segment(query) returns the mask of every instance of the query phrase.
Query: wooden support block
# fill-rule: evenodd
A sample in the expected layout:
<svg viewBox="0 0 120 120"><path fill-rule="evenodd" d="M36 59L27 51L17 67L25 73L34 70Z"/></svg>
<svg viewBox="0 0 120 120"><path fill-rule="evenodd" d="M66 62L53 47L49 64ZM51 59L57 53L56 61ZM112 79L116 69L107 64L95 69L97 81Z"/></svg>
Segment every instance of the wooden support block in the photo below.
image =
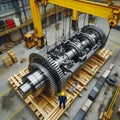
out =
<svg viewBox="0 0 120 120"><path fill-rule="evenodd" d="M13 61L13 62L17 62L18 61L16 56L14 52L13 54L13 51L10 50L7 52L9 56L10 56Z"/></svg>
<svg viewBox="0 0 120 120"><path fill-rule="evenodd" d="M13 64L13 62L10 56L9 55L5 55L2 59L2 60L6 67L8 67Z"/></svg>
<svg viewBox="0 0 120 120"><path fill-rule="evenodd" d="M11 65L15 62L17 62L17 58L15 54L10 50L7 52L8 54L9 55L5 55L2 59L2 60L5 65L5 66L9 67Z"/></svg>
<svg viewBox="0 0 120 120"><path fill-rule="evenodd" d="M109 52L111 51L104 49L106 48L104 48L100 50L96 53L101 59L105 60L109 58L109 56L113 55L112 54L112 52Z"/></svg>

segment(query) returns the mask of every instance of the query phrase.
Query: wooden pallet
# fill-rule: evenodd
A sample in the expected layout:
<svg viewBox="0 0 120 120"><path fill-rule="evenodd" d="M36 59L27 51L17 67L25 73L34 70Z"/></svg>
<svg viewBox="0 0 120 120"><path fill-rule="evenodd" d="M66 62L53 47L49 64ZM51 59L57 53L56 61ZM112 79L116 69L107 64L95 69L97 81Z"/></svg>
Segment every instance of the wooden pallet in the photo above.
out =
<svg viewBox="0 0 120 120"><path fill-rule="evenodd" d="M87 85L93 77L102 66L108 59L111 55L111 52L105 49L103 49L101 50L91 57L83 67L75 73L74 73L72 77L67 80L67 84L65 89L65 93L67 97L67 104L65 109L59 109L58 104L58 95L57 95L52 98L48 97L43 94L36 98L31 95L29 96L25 99L23 99L24 101L30 108L38 118L40 120L56 120L60 118L74 101L80 94L82 90L86 88ZM19 90L18 92L18 88L21 84L22 82L20 78L28 73L28 69L27 68L21 71L17 74L12 75L9 79L9 82L17 93L20 95ZM71 89L75 91L70 92Z"/></svg>

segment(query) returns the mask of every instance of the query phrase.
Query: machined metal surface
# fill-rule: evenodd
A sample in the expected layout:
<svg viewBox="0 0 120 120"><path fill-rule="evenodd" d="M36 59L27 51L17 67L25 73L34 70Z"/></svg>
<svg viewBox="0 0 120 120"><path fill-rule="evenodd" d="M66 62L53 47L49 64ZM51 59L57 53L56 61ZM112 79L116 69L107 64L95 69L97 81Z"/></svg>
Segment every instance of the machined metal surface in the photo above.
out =
<svg viewBox="0 0 120 120"><path fill-rule="evenodd" d="M54 47L44 54L39 51L37 51L29 56L29 67L28 67L30 72L22 78L23 82L23 83L19 88L19 90L23 97L26 97L31 94L37 96L42 92L46 93L48 95L53 96L58 93L62 91L65 88L66 84L66 80L79 68L85 63L85 61L89 59L95 52L101 48L103 48L106 42L106 36L104 32L104 31L97 27L92 25L88 25L88 26L83 27L80 31L73 34L69 37L64 40L56 46Z"/></svg>

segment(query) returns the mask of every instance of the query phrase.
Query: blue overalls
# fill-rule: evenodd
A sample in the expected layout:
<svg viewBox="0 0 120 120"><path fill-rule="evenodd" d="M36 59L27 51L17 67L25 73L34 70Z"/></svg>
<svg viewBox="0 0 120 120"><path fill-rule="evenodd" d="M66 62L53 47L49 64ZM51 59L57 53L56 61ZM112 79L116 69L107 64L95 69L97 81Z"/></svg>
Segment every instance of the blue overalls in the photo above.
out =
<svg viewBox="0 0 120 120"><path fill-rule="evenodd" d="M63 108L67 107L66 106L67 97L65 96L59 96L59 100L58 98L59 102L59 107L60 109L63 103Z"/></svg>

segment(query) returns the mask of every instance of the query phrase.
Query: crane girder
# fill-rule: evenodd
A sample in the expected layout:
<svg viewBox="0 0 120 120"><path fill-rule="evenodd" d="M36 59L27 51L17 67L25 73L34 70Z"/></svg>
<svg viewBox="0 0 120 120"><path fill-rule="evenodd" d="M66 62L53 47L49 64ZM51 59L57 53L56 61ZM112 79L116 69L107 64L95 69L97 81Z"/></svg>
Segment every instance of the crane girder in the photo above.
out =
<svg viewBox="0 0 120 120"><path fill-rule="evenodd" d="M102 17L108 19L108 22L111 27L112 27L116 26L118 22L120 19L120 6L116 6L108 4L95 2L90 1L86 0L58 0L60 1L56 0L43 0L43 2L46 2L60 6L71 9L82 12L89 14L92 14L96 16Z"/></svg>

